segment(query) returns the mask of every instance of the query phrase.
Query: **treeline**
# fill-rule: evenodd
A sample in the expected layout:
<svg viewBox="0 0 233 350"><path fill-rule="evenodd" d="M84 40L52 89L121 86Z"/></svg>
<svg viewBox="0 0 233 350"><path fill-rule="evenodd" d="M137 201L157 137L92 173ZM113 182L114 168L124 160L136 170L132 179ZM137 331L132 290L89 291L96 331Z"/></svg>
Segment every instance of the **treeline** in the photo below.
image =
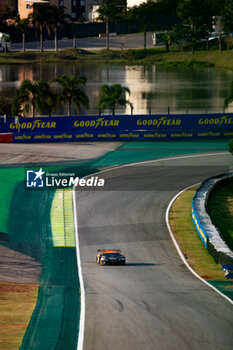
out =
<svg viewBox="0 0 233 350"><path fill-rule="evenodd" d="M146 50L146 32L149 31L165 30L163 41L169 52L172 41L180 44L187 43L191 44L193 53L199 41L207 40L215 29L220 51L223 47L229 49L233 47L233 41L232 37L233 29L233 0L158 0L156 3L150 0L132 8L126 8L126 2L122 0L108 1L110 0L103 0L101 5L98 11L99 15L97 21L104 23L106 30L106 49L109 45L109 38L108 33L116 23L119 23L119 27L123 27L126 32L142 31L145 33L144 38L144 47ZM10 29L10 26L15 28L20 32L24 43L27 35L30 30L36 30L40 38L41 46L41 51L43 51L43 36L47 31L47 35L53 37L55 42L55 50L57 50L57 33L64 31L69 27L68 31L74 39L74 47L76 44L75 38L79 36L80 25L85 26L91 25L85 22L85 18L81 17L78 20L79 23L73 23L71 18L67 15L65 7L39 3L34 6L34 10L32 15L25 19L21 19L14 13L5 8L0 10L0 31L8 33Z"/></svg>

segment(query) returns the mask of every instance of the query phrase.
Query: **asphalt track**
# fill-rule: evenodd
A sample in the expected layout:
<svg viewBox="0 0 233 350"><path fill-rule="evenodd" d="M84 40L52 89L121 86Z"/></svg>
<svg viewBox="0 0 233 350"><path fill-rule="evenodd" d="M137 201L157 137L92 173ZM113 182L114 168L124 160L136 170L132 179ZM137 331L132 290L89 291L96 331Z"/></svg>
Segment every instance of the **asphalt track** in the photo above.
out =
<svg viewBox="0 0 233 350"><path fill-rule="evenodd" d="M231 350L233 342L233 309L230 303L193 276L182 263L171 241L165 222L165 211L171 199L181 190L206 178L229 170L232 164L232 157L227 154L214 154L155 161L135 166L116 168L101 174L106 180L106 185L103 191L76 191L78 221L78 228L82 266L86 297L86 312L84 342L84 350L164 350L184 350L189 349L208 350ZM127 266L113 266L101 267L95 264L96 248L120 248L126 254Z"/></svg>

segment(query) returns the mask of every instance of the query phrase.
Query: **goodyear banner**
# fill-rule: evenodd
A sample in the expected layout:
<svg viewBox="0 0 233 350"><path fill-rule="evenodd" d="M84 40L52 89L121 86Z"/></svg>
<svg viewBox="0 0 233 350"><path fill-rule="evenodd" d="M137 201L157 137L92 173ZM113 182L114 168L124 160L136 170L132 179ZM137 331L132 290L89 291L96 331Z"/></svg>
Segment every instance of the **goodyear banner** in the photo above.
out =
<svg viewBox="0 0 233 350"><path fill-rule="evenodd" d="M39 142L62 141L107 140L145 140L168 139L214 138L229 138L233 137L233 114L191 114L189 115L137 115L131 116L127 115L109 116L111 115L97 116L56 117L26 118L12 118L0 119L0 133L13 133L14 142Z"/></svg>

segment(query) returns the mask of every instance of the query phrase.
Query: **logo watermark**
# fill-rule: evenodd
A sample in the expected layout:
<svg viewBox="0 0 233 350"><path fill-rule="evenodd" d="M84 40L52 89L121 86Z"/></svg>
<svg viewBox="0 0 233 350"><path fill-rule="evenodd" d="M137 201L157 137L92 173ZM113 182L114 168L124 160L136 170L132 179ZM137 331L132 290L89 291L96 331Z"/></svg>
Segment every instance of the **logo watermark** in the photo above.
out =
<svg viewBox="0 0 233 350"><path fill-rule="evenodd" d="M105 179L101 178L97 176L81 177L77 176L75 173L61 172L46 172L41 168L38 170L26 169L26 189L43 189L70 188L74 186L78 187L87 188L95 188L104 187L105 183Z"/></svg>
<svg viewBox="0 0 233 350"><path fill-rule="evenodd" d="M43 188L44 186L44 177L45 171L44 173L41 167L39 171L31 170L27 170L26 177L26 187L29 188Z"/></svg>

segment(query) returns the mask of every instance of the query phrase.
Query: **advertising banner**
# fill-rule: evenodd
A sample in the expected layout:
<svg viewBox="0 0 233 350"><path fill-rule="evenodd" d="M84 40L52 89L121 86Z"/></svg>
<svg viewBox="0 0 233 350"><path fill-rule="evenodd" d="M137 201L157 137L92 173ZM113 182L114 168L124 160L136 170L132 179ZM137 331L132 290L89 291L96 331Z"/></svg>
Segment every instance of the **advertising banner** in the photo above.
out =
<svg viewBox="0 0 233 350"><path fill-rule="evenodd" d="M14 142L39 142L62 141L103 140L142 140L165 139L215 138L229 138L233 137L233 114L225 114L192 114L188 115L184 114L176 115L133 115L135 116L124 115L110 116L112 115L95 116L57 117L25 118L12 118L0 119L0 133L9 133L13 134Z"/></svg>

